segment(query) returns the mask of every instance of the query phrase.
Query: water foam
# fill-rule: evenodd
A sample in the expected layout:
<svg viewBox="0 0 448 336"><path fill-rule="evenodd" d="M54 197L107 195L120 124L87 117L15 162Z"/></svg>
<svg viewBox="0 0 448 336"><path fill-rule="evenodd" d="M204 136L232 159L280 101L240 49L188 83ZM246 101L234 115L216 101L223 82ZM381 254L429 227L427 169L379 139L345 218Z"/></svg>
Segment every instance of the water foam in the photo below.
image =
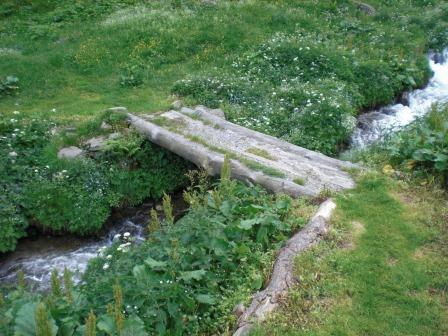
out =
<svg viewBox="0 0 448 336"><path fill-rule="evenodd" d="M448 103L448 48L442 54L433 54L429 56L429 61L433 76L425 88L413 91L409 93L408 102L408 106L401 103L387 106L361 115L358 120L358 126L351 138L351 143L353 148L361 148L380 140L386 135L392 132L396 131L409 124L418 118L423 116L430 111L434 103Z"/></svg>

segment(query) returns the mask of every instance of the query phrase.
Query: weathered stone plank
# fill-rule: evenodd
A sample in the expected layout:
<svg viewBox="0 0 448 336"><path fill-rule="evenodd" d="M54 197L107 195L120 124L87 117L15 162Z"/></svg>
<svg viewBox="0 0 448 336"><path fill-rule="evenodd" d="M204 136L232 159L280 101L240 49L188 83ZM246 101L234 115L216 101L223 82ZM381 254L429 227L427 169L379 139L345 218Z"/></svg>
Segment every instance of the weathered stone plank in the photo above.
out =
<svg viewBox="0 0 448 336"><path fill-rule="evenodd" d="M295 197L301 195L317 196L323 189L340 190L354 187L354 183L346 170L355 166L351 163L338 160L288 143L270 136L248 129L225 120L201 106L195 109L182 108L181 111L171 111L155 114L139 116L128 114L130 123L140 132L149 138L153 142L177 154L203 168L211 175L219 175L225 154L230 156L233 177L242 180L260 184L272 192L282 192Z"/></svg>

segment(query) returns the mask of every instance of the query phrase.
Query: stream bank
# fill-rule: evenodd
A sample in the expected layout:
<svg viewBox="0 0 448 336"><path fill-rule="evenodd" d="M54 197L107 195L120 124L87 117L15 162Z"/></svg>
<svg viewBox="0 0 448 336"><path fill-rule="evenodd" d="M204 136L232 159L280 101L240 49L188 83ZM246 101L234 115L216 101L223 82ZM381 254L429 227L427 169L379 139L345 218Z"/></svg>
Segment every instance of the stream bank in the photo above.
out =
<svg viewBox="0 0 448 336"><path fill-rule="evenodd" d="M377 141L380 141L392 133L397 131L417 119L422 117L429 112L433 104L448 102L448 48L440 53L430 53L428 57L430 67L433 72L433 76L424 88L412 91L404 95L405 99L398 103L389 105L360 115L358 119L358 125L351 138L351 149L362 148Z"/></svg>
<svg viewBox="0 0 448 336"><path fill-rule="evenodd" d="M66 268L73 272L75 282L79 282L88 264L89 260L97 256L101 248L110 246L114 241L114 236L129 233L135 243L143 241L147 232L146 228L149 221L151 209L155 208L158 212L160 217L164 217L161 208L161 202L148 199L136 207L128 207L114 210L104 227L96 237L56 236L38 234L22 239L19 243L16 250L2 256L0 263L0 284L15 283L17 271L21 269L25 273L25 278L31 287L38 290L47 290L50 285L51 272L56 268L60 274ZM182 196L182 192L178 192L172 195L173 213L176 218L181 218L188 208Z"/></svg>

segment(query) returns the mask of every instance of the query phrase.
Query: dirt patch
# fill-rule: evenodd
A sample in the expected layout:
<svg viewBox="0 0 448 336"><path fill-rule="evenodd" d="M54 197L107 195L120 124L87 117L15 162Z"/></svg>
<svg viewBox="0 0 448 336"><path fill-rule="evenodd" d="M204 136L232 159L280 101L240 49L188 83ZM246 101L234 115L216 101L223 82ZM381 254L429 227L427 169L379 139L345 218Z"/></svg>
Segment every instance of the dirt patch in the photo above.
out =
<svg viewBox="0 0 448 336"><path fill-rule="evenodd" d="M350 236L348 239L341 242L340 247L345 250L349 250L350 251L355 249L356 247L356 239L364 233L366 229L365 228L363 224L357 221L353 221L352 223L351 221L352 231Z"/></svg>
<svg viewBox="0 0 448 336"><path fill-rule="evenodd" d="M356 246L353 241L349 240L345 240L340 243L340 247L345 250L350 250L348 251L354 250Z"/></svg>
<svg viewBox="0 0 448 336"><path fill-rule="evenodd" d="M413 256L412 256L414 260L421 260L425 258L425 249L422 247L418 248L417 248L413 254Z"/></svg>
<svg viewBox="0 0 448 336"><path fill-rule="evenodd" d="M364 233L366 229L365 230L365 226L360 222L358 221L354 221L352 222L351 222L353 230L353 236L358 237Z"/></svg>
<svg viewBox="0 0 448 336"><path fill-rule="evenodd" d="M390 266L395 266L397 263L398 261L399 260L393 257L389 257L391 258L388 258L387 263Z"/></svg>

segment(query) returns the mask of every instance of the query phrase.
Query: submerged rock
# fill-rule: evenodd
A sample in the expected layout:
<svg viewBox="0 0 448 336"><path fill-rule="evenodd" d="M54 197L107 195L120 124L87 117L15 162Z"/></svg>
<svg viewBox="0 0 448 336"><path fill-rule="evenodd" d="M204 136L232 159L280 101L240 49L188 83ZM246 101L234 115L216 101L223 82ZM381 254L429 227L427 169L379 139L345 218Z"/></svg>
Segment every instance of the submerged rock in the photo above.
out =
<svg viewBox="0 0 448 336"><path fill-rule="evenodd" d="M405 106L409 106L410 104L410 94L409 92L405 92L402 94L401 101L400 99L401 104Z"/></svg>
<svg viewBox="0 0 448 336"><path fill-rule="evenodd" d="M361 115L358 119L358 127L362 129L368 129L372 128L372 125L377 121L385 118L385 114L376 111L368 113L366 113Z"/></svg>
<svg viewBox="0 0 448 336"><path fill-rule="evenodd" d="M446 57L445 53L441 53L437 52L432 54L431 53L431 57L436 64L444 64L446 61Z"/></svg>

